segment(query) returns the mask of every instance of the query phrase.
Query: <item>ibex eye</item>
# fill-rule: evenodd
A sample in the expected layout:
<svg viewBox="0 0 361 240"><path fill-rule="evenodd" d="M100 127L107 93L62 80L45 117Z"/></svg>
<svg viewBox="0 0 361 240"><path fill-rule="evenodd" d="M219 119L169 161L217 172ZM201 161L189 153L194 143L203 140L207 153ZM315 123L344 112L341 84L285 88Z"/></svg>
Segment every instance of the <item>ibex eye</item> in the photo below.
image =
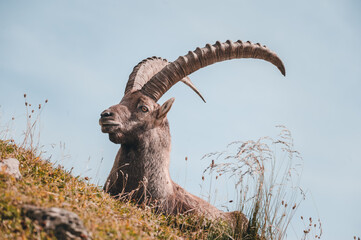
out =
<svg viewBox="0 0 361 240"><path fill-rule="evenodd" d="M142 113L143 112L148 112L150 110L145 106L141 106Z"/></svg>

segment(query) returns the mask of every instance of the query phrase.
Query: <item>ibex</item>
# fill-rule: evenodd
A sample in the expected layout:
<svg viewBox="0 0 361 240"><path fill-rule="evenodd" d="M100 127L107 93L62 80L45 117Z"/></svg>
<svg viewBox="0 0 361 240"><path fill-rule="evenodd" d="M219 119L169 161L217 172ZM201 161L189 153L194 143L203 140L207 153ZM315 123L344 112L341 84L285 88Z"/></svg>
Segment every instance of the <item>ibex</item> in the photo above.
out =
<svg viewBox="0 0 361 240"><path fill-rule="evenodd" d="M158 210L166 214L191 213L202 215L211 220L222 219L232 223L235 214L223 212L202 199L189 193L171 180L169 171L171 144L171 139L168 120L166 116L174 101L173 97L160 106L157 102L162 96L166 92L177 82L182 81L190 87L205 101L187 76L196 71L209 65L226 60L242 58L253 58L265 60L273 64L285 75L285 68L279 57L265 46L248 42L237 41L233 42L228 40L224 43L217 42L213 45L208 44L203 48L198 48L194 51L189 51L187 55L179 57L176 61L170 63L161 58L154 57L146 59L136 65L128 80L123 98L119 104L110 107L102 112L99 122L103 133L108 133L111 141L117 144L121 144L111 171L104 186L104 190L114 196L126 194L131 195L136 201L150 203ZM241 214L241 219L246 225L247 221L245 216Z"/></svg>

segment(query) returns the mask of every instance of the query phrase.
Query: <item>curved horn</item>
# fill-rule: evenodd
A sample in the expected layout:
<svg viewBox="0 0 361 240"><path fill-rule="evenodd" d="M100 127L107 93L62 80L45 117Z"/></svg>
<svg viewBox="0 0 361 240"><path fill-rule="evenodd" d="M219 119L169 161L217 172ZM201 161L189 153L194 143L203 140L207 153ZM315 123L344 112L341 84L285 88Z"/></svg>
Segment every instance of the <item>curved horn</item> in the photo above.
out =
<svg viewBox="0 0 361 240"><path fill-rule="evenodd" d="M168 91L172 86L186 76L202 68L215 63L227 60L239 58L252 58L265 60L275 65L284 76L285 74L285 68L280 58L274 52L258 43L255 44L248 41L244 43L241 41L233 42L228 39L225 43L221 43L218 41L213 45L208 44L203 48L198 48L194 51L189 51L187 55L181 56L175 61L169 64L151 78L143 87L141 91L146 95L158 101L164 93Z"/></svg>
<svg viewBox="0 0 361 240"><path fill-rule="evenodd" d="M148 58L143 60L135 66L132 72L129 77L125 90L125 94L139 90L156 74L169 64L168 60L162 58L153 56L154 57ZM187 76L180 80L188 86L200 96L203 101L205 101L203 97Z"/></svg>

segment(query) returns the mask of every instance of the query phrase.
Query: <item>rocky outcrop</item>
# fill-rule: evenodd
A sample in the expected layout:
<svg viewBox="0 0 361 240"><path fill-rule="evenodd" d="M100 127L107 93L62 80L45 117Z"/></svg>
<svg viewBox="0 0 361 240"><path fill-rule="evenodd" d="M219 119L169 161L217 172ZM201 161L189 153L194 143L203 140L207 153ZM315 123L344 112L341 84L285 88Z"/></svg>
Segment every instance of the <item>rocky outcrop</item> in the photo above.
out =
<svg viewBox="0 0 361 240"><path fill-rule="evenodd" d="M83 224L78 215L72 212L68 211L64 209L54 207L50 208L43 208L30 205L23 205L23 211L26 216L33 220L36 220L46 230L54 231L54 233L57 239L62 239L66 240L75 239L91 239L91 235L85 228Z"/></svg>
<svg viewBox="0 0 361 240"><path fill-rule="evenodd" d="M20 172L19 167L20 164L18 160L14 158L6 158L8 159L0 160L0 172L3 173L10 175L14 177L18 180L22 177Z"/></svg>

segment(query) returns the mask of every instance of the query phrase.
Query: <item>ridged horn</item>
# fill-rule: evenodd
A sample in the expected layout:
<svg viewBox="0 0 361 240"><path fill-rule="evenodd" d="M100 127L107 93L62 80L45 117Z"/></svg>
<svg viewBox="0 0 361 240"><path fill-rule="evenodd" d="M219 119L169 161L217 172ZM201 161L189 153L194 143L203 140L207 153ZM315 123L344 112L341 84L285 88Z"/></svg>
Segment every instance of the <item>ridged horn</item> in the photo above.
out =
<svg viewBox="0 0 361 240"><path fill-rule="evenodd" d="M175 61L169 64L156 74L145 84L141 90L144 94L152 98L157 101L161 98L163 94L169 90L173 85L188 75L202 68L215 63L227 60L245 58L249 58L262 59L271 63L277 67L285 77L285 68L280 58L276 54L276 53L258 43L255 44L248 41L244 42L240 41L234 42L227 40L224 44L218 41L213 45L208 44L203 48L198 48L194 51L189 51L187 55L181 56Z"/></svg>
<svg viewBox="0 0 361 240"><path fill-rule="evenodd" d="M139 90L156 74L169 64L168 60L157 57L154 56L143 60L135 66L132 72L129 77L125 90L125 94ZM186 76L180 80L188 86L201 97L202 100L205 101L203 97L187 76Z"/></svg>

